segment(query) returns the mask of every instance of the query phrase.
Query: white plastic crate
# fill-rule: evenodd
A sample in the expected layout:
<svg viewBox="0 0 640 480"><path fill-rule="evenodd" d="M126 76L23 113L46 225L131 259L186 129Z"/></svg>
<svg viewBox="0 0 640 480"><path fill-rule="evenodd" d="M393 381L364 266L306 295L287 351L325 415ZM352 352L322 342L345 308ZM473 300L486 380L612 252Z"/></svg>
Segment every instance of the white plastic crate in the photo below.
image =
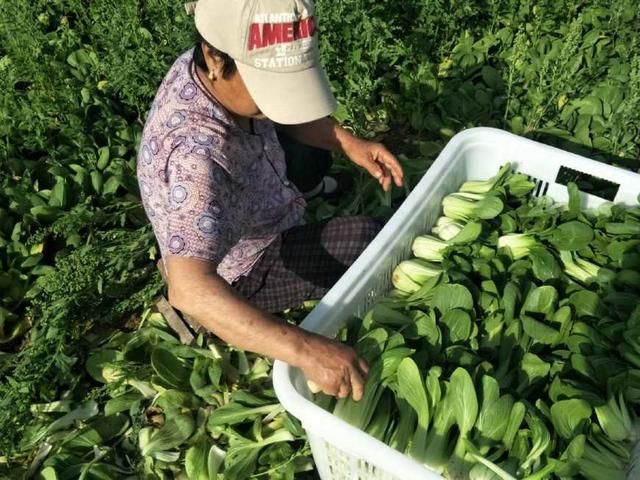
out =
<svg viewBox="0 0 640 480"><path fill-rule="evenodd" d="M640 175L579 156L496 129L474 128L455 135L410 195L367 249L301 324L304 329L333 337L352 316L364 314L379 296L386 294L391 287L391 274L397 264L411 256L411 245L415 237L428 231L440 214L442 197L456 191L465 180L483 180L495 175L505 162L511 162L516 170L537 180L536 195L548 195L560 202L566 202L568 198L566 186L556 183L559 172L570 173L580 172L608 181L614 203L634 204L640 194ZM275 391L284 408L300 420L308 435L317 469L322 480L434 480L442 477L314 404L301 371L281 362L275 362L273 377ZM583 193L583 207L596 207L607 200Z"/></svg>

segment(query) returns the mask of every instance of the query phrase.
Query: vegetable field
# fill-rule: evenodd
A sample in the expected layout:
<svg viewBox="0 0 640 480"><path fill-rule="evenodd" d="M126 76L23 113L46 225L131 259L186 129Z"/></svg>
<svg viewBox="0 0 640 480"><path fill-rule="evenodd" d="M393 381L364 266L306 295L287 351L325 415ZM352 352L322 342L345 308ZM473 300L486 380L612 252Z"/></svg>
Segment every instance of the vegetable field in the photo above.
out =
<svg viewBox="0 0 640 480"><path fill-rule="evenodd" d="M174 59L193 44L194 28L180 1L22 0L0 3L0 465L0 478L85 479L126 478L258 478L291 479L313 475L313 463L300 424L280 408L270 383L271 360L235 350L213 338L200 337L192 346L183 346L154 304L164 287L154 264L159 254L139 201L135 172L136 148L154 92ZM311 201L308 212L309 221L358 212L388 219L454 133L473 126L497 127L638 172L640 166L640 13L634 0L602 1L428 0L317 0L323 60L339 101L338 119L362 135L382 140L402 159L409 185L387 194L353 166L339 160L335 168L355 175L354 191L335 201ZM570 394L570 403L550 408L549 416L528 417L527 423L543 440L535 449L555 453L564 440L584 426L585 417L600 419L626 410L618 395L593 415ZM557 341L545 317L549 305L564 307L549 289L523 296L528 306L527 334L548 346ZM550 275L550 270L570 268L575 282L594 275L587 258L559 253L555 264L541 251L532 267L535 275ZM545 354L535 350L526 360L527 376L514 380L521 391L533 395L535 380L549 364ZM439 224L440 232L470 235L468 206L453 198L448 207L452 217L467 215L462 221ZM500 239L516 257L553 240L534 236ZM638 235L621 226L638 220L614 211L611 219L591 228L612 235ZM625 338L625 358L639 368L637 337ZM637 279L627 273L626 302L638 302ZM555 428L563 439L548 447L544 428ZM562 409L574 411L578 422L557 424ZM625 418L601 428L627 435ZM462 440L456 452L486 458ZM537 456L515 478L523 478L541 465ZM479 386L485 399L497 392L489 379ZM449 381L468 391L464 369ZM600 308L587 297L572 301L583 309ZM286 321L298 322L306 311L283 312ZM559 394L579 387L560 383L550 387ZM431 238L419 250L440 254ZM611 253L628 260L628 244ZM403 359L402 370L410 377L416 369ZM478 478L493 478L485 461ZM477 411L489 421L490 413L480 401ZM584 336L600 345L595 333L585 328ZM422 377L437 383L437 371ZM528 440L515 438L524 453ZM490 210L495 201L487 200L482 211ZM447 329L449 337L464 333ZM441 419L451 429L453 419Z"/></svg>

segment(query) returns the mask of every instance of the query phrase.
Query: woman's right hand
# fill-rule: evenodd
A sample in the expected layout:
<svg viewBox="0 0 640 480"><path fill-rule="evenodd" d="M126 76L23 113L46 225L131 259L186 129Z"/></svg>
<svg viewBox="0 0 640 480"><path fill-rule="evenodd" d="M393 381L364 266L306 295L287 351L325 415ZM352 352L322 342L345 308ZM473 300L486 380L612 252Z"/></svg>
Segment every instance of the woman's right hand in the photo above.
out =
<svg viewBox="0 0 640 480"><path fill-rule="evenodd" d="M299 365L309 382L326 394L340 398L347 398L350 394L354 400L358 401L362 398L368 372L368 364L358 356L352 348L337 341L310 333L307 339L305 351Z"/></svg>

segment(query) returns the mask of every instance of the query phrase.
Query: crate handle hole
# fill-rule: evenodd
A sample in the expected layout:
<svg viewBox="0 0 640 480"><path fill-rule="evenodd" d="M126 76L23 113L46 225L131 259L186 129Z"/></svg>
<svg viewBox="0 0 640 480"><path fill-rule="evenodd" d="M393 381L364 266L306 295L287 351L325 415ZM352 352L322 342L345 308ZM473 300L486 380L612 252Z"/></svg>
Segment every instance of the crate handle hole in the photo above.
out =
<svg viewBox="0 0 640 480"><path fill-rule="evenodd" d="M575 183L580 191L592 195L602 198L606 200L613 201L616 197L620 188L620 184L564 166L563 165L560 169L556 178L556 183L566 186L571 182Z"/></svg>

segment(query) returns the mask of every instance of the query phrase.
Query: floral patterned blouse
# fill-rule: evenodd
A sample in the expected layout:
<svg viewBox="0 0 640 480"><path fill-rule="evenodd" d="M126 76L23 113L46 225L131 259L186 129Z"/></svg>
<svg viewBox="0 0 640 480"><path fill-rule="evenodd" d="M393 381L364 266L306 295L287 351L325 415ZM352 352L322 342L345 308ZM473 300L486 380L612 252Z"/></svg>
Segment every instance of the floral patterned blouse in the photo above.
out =
<svg viewBox="0 0 640 480"><path fill-rule="evenodd" d="M163 258L172 255L201 258L216 264L218 273L230 283L249 273L267 247L284 231L303 223L305 204L302 194L287 180L284 153L278 141L273 123L268 120L254 120L252 133L239 127L231 116L207 91L196 73L191 49L178 58L162 82L151 107L143 133L137 161L137 175L145 211L152 224Z"/></svg>

